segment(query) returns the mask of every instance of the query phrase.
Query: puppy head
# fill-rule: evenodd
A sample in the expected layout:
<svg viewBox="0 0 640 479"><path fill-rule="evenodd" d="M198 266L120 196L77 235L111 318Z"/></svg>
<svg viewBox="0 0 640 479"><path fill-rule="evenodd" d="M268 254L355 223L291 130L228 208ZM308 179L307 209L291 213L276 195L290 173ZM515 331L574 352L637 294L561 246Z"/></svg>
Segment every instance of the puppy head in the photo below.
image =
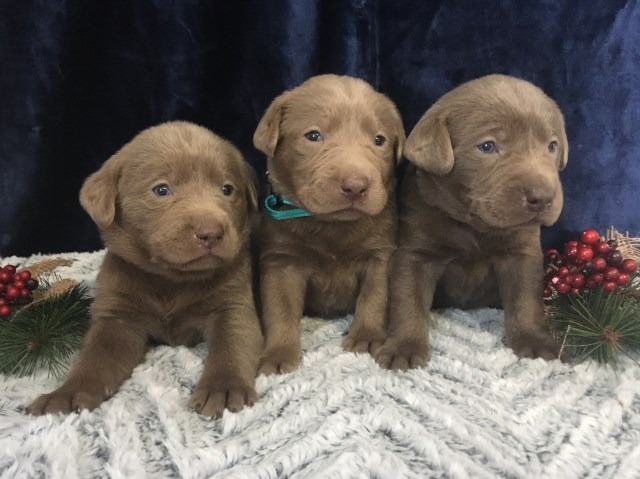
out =
<svg viewBox="0 0 640 479"><path fill-rule="evenodd" d="M550 225L557 220L563 205L563 196L558 172L566 166L568 158L568 145L562 113L554 101L529 82L504 75L491 75L467 82L446 94L427 111L409 135L405 149L405 156L420 169L419 176L426 173L431 183L443 188L453 199L445 202L449 208L459 210L450 212L459 219L482 223L490 227L504 228L528 223Z"/></svg>
<svg viewBox="0 0 640 479"><path fill-rule="evenodd" d="M394 167L401 157L405 138L401 119L393 103L362 80L345 76L322 75L311 78L295 89L285 92L274 100L262 118L254 135L254 146L267 155L270 178L274 190L314 214L329 220L352 220L364 215L376 215L382 211L394 186Z"/></svg>
<svg viewBox="0 0 640 479"><path fill-rule="evenodd" d="M181 277L206 274L220 265L233 261L244 247L248 236L250 211L257 209L256 189L250 177L249 169L238 150L229 143L204 128L185 122L171 122L150 128L142 132L104 163L102 167L85 181L80 193L80 203L99 227L106 245L110 251L145 270L164 275Z"/></svg>

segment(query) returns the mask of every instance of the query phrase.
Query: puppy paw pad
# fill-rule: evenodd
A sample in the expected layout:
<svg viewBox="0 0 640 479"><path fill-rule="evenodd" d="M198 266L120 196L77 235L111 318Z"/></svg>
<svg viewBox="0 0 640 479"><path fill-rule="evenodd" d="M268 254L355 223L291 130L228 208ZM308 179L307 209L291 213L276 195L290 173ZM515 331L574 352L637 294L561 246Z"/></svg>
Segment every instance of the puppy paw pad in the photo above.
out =
<svg viewBox="0 0 640 479"><path fill-rule="evenodd" d="M430 359L431 353L431 349L429 345L416 341L403 341L396 344L390 343L386 343L380 347L374 356L377 363L382 367L386 369L406 371L405 370L425 367Z"/></svg>
<svg viewBox="0 0 640 479"><path fill-rule="evenodd" d="M189 407L194 411L202 415L214 418L221 418L226 408L231 412L237 412L243 409L245 405L252 406L257 399L257 394L251 386L234 385L220 386L214 384L210 386L199 385L191 396L189 403Z"/></svg>
<svg viewBox="0 0 640 479"><path fill-rule="evenodd" d="M356 353L369 353L373 354L382 346L384 339L383 333L368 332L370 333L361 333L359 334L351 333L343 340L343 348L344 350Z"/></svg>
<svg viewBox="0 0 640 479"><path fill-rule="evenodd" d="M257 374L271 375L272 374L283 374L291 372L297 369L300 363L301 357L300 353L283 349L279 349L271 351L266 351L261 359Z"/></svg>

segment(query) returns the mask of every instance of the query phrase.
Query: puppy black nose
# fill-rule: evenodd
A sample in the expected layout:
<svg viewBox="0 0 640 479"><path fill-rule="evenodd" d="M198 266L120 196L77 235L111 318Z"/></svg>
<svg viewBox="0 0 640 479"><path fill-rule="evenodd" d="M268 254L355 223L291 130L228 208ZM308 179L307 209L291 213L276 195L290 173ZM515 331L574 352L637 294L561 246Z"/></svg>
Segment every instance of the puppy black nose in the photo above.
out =
<svg viewBox="0 0 640 479"><path fill-rule="evenodd" d="M348 177L341 180L341 188L343 195L347 197L349 200L354 201L360 198L367 190L369 186L369 180L364 177Z"/></svg>
<svg viewBox="0 0 640 479"><path fill-rule="evenodd" d="M544 209L548 208L555 197L555 190L551 187L544 186L540 187L535 187L523 190L527 203L527 207L530 211L537 212L543 211Z"/></svg>
<svg viewBox="0 0 640 479"><path fill-rule="evenodd" d="M222 225L215 223L209 223L207 224L198 224L195 228L195 235L200 242L203 247L210 248L218 244L223 240L224 234L224 229Z"/></svg>

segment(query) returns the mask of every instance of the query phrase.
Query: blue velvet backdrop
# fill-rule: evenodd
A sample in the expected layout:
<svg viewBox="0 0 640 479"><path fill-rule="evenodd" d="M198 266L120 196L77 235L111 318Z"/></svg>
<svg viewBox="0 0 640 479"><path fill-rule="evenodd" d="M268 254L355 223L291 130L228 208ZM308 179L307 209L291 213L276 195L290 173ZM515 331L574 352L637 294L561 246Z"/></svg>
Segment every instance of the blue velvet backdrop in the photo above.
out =
<svg viewBox="0 0 640 479"><path fill-rule="evenodd" d="M640 1L622 0L479 1L475 0L324 0L114 1L0 0L0 255L92 250L102 247L94 225L79 207L77 196L82 180L139 130L162 121L184 118L204 125L233 141L261 172L264 158L252 148L251 137L261 115L273 97L316 73L331 72L362 77L397 102L408 133L425 110L442 94L465 80L493 72L516 75L536 83L556 99L565 114L571 147L569 164L563 175L567 204L557 225L544 231L545 244L557 244L586 227L606 228L611 225L640 234L640 134Z"/></svg>

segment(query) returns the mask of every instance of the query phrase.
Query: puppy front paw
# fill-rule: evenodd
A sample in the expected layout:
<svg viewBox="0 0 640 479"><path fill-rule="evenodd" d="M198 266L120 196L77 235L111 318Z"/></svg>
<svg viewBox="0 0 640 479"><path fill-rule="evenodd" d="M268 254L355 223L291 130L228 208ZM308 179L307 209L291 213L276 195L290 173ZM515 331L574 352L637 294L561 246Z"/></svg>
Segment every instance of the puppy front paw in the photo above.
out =
<svg viewBox="0 0 640 479"><path fill-rule="evenodd" d="M270 375L273 374L282 374L291 372L297 369L300 363L302 354L301 351L294 348L284 347L278 347L276 348L267 348L262 356L258 370L258 374Z"/></svg>
<svg viewBox="0 0 640 479"><path fill-rule="evenodd" d="M343 348L347 351L358 353L367 353L374 354L382 345L384 341L384 331L364 330L351 330L343 342Z"/></svg>
<svg viewBox="0 0 640 479"><path fill-rule="evenodd" d="M377 363L382 367L388 369L405 371L409 369L420 368L426 366L431 356L431 348L426 340L411 338L398 339L390 338L378 349L374 356Z"/></svg>
<svg viewBox="0 0 640 479"><path fill-rule="evenodd" d="M73 412L78 412L83 409L92 410L99 406L108 396L103 385L90 385L88 384L83 387L73 387L63 386L51 393L40 395L27 409L27 413L31 415L43 415L49 413L62 413L67 414Z"/></svg>
<svg viewBox="0 0 640 479"><path fill-rule="evenodd" d="M542 331L536 332L520 333L510 338L507 338L507 343L518 357L525 358L541 358L548 360L560 359L564 361L567 359L564 354L560 355L561 349L561 344L552 336L550 332Z"/></svg>
<svg viewBox="0 0 640 479"><path fill-rule="evenodd" d="M193 392L188 404L191 409L200 414L214 418L218 418L222 417L224 410L227 409L232 412L238 412L246 406L252 406L257 400L257 394L252 384L248 383L240 378L236 378L225 376L221 376L207 380L201 379Z"/></svg>

